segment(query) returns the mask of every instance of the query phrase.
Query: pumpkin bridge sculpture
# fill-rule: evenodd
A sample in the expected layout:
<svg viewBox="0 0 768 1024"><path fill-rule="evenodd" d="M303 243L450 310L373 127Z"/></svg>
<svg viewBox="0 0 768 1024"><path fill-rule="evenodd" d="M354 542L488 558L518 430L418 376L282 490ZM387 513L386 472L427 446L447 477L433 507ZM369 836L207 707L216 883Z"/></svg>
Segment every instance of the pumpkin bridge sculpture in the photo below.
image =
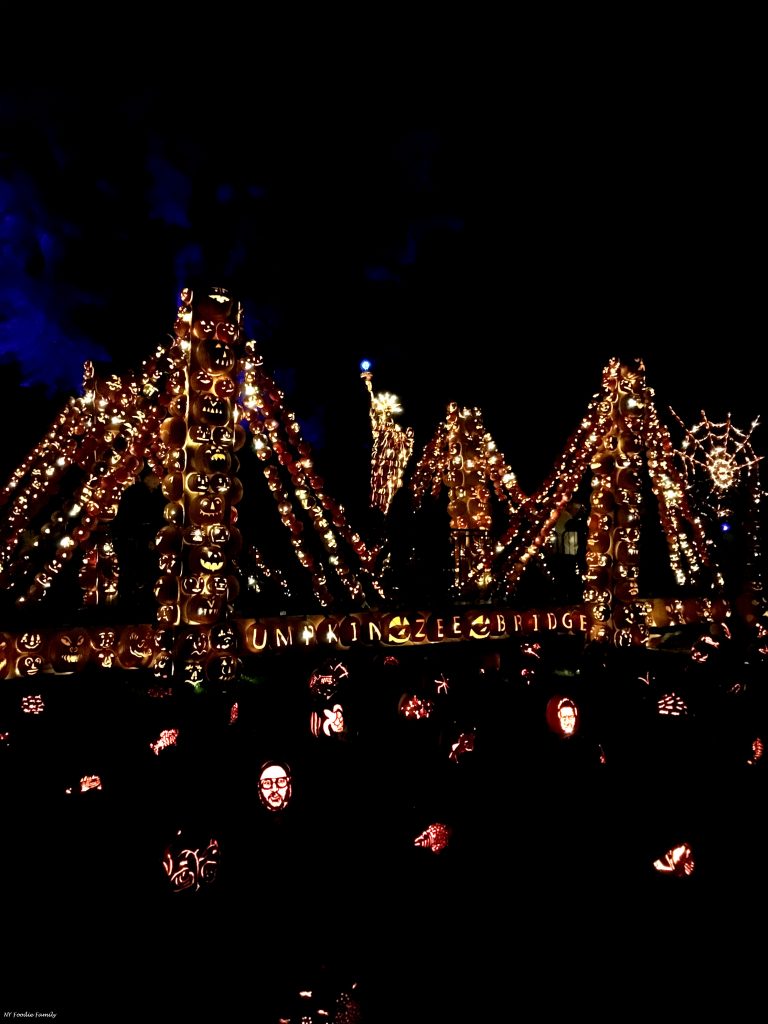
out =
<svg viewBox="0 0 768 1024"><path fill-rule="evenodd" d="M0 493L4 516L0 538L0 589L9 605L0 639L0 677L77 672L86 667L150 670L155 677L180 679L194 687L224 686L238 678L244 658L268 650L315 646L342 649L359 643L393 645L501 639L548 629L582 634L586 642L646 644L650 633L692 622L721 620L736 611L753 624L762 610L757 551L757 514L751 515L749 570L735 602L729 599L707 516L696 504L695 474L709 461L681 457L657 413L642 364L629 367L613 359L603 372L602 385L552 473L534 495L523 494L510 467L483 425L481 411L452 404L408 482L415 510L446 487L454 571L449 599L440 613L402 609L388 574L389 539L367 544L314 467L311 449L244 327L241 306L226 290L215 288L199 296L184 289L172 337L133 373L100 379L86 362L81 397L72 398ZM515 603L519 582L531 565L546 566L566 515L588 473L592 473L585 527L581 599L571 606L528 609ZM113 533L129 491L137 487L155 498L158 516L151 538L153 613L127 618L121 615L122 580L138 567L125 564ZM412 452L413 434L395 426L396 399L374 395L368 366L362 374L372 402L371 504L386 518ZM640 591L641 511L649 493L657 507L676 590L673 596L646 596ZM246 454L256 463L282 523L279 543L256 544L261 518L240 513L247 495L240 462ZM243 615L242 589L272 588L279 605L291 595L287 562L310 583L303 614L252 618ZM759 503L758 462L744 444L729 456L729 485L743 487L753 512ZM726 486L722 458L714 460L720 497ZM493 527L493 502L507 519L503 528Z"/></svg>

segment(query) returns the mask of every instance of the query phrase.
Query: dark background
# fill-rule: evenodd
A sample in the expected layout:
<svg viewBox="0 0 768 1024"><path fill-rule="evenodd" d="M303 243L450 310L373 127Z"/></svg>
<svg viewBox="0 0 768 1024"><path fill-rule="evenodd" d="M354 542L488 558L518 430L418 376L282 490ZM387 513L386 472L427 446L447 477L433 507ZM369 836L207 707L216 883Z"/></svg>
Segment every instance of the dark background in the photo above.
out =
<svg viewBox="0 0 768 1024"><path fill-rule="evenodd" d="M568 75L546 61L520 72L511 53L493 81L470 79L461 53L451 54L449 75L405 100L398 70L373 93L364 79L351 75L336 97L308 75L297 97L290 64L270 81L232 74L223 46L217 62L198 28L197 46L165 54L177 75L109 76L100 68L77 87L69 74L46 86L33 74L4 80L0 94L0 358L5 386L3 476L8 476L79 383L86 357L104 374L135 368L172 329L180 287L198 282L229 285L244 302L248 327L318 452L318 467L340 501L362 496L369 452L367 404L358 361L374 360L374 387L400 395L420 453L450 401L481 405L488 426L528 492L544 480L595 391L607 359L643 357L662 417L676 436L669 405L691 426L701 413L746 427L763 411L765 165L750 84L702 53L700 69L664 75L651 54L622 76L622 47L600 74L586 60ZM299 759L317 799L293 831L309 844L280 843L281 834L229 834L254 827L249 761L270 734L261 701L274 685L281 699L269 712L307 746L304 709L286 699L305 685L304 667L273 668L232 743L225 722L196 713L190 746L155 760L142 733L155 722L130 687L108 690L90 678L44 723L24 723L30 744L12 748L3 791L10 804L5 850L14 956L4 990L26 1006L30 991L70 1019L110 1019L126 1001L141 1017L187 1018L200 996L234 1016L255 1007L257 984L274 997L266 1022L323 959L344 975L360 966L370 1008L386 1008L399 1021L449 1019L454 996L482 1008L584 1003L592 1014L616 1020L636 998L683 1011L715 991L735 1002L759 986L752 959L761 949L764 846L757 828L765 783L712 735L736 667L709 678L717 697L683 734L659 724L638 680L648 665L594 666L601 719L584 735L617 751L609 781L546 742L539 705L579 658L552 659L539 692L521 690L517 650L502 662L518 735L509 737L492 701L484 709L491 732L447 806L459 822L457 843L443 860L411 847L411 836L432 814L432 764L446 768L445 737L430 737L428 763L388 706L388 728L321 758ZM204 828L214 819L240 864L222 871L217 896L193 907L170 903L156 854L182 810ZM693 887L668 887L647 868L679 827L690 828L701 853ZM116 771L101 803L67 803L63 791L93 749ZM321 815L325 781L354 780L330 820ZM478 666L469 658L460 670L475 701ZM384 746L399 753L390 790ZM679 683L674 659L656 684ZM754 657L749 682L759 684L763 661ZM360 665L367 684L382 668Z"/></svg>

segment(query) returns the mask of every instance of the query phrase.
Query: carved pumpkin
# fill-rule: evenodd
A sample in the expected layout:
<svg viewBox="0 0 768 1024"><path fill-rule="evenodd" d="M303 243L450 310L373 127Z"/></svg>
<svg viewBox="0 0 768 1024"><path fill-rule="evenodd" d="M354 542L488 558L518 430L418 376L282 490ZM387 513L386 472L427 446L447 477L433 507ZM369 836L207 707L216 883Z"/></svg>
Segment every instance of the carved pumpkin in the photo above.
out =
<svg viewBox="0 0 768 1024"><path fill-rule="evenodd" d="M220 859L220 849L218 840L210 837L206 846L193 847L182 839L179 831L178 838L165 849L163 860L163 868L174 893L198 891L202 886L211 884L217 877Z"/></svg>
<svg viewBox="0 0 768 1024"><path fill-rule="evenodd" d="M284 811L290 801L292 793L292 784L290 767L286 763L274 761L268 761L263 764L259 775L258 786L259 799L262 805L269 811L275 813Z"/></svg>
<svg viewBox="0 0 768 1024"><path fill-rule="evenodd" d="M80 670L88 660L89 654L89 645L87 633L82 629L72 629L55 635L50 643L49 658L55 671L59 673L71 673Z"/></svg>
<svg viewBox="0 0 768 1024"><path fill-rule="evenodd" d="M571 698L566 696L556 695L549 700L546 709L546 719L550 729L558 735L564 738L569 738L578 732L580 721L578 706Z"/></svg>

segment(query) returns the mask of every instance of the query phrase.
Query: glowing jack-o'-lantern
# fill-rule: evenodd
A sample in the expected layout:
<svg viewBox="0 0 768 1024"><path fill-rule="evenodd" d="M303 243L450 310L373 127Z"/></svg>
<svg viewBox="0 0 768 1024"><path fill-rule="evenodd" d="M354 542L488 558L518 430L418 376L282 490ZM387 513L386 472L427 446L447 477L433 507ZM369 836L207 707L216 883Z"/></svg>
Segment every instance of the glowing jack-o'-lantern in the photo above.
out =
<svg viewBox="0 0 768 1024"><path fill-rule="evenodd" d="M232 655L224 654L220 656L212 656L209 660L206 667L207 677L211 682L219 684L227 684L235 681L239 676L241 664L239 659Z"/></svg>
<svg viewBox="0 0 768 1024"><path fill-rule="evenodd" d="M88 634L83 630L70 630L58 634L51 641L49 657L55 671L61 673L68 673L75 672L85 664L89 656Z"/></svg>
<svg viewBox="0 0 768 1024"><path fill-rule="evenodd" d="M222 549L215 545L207 543L203 543L191 548L189 559L189 565L192 572L219 573L225 567L227 559Z"/></svg>
<svg viewBox="0 0 768 1024"><path fill-rule="evenodd" d="M452 744L448 757L458 764L460 755L465 753L474 751L475 736L475 732L461 733L456 741Z"/></svg>
<svg viewBox="0 0 768 1024"><path fill-rule="evenodd" d="M676 693L667 693L660 698L657 704L658 714L662 716L682 717L688 715L688 708L684 699Z"/></svg>
<svg viewBox="0 0 768 1024"><path fill-rule="evenodd" d="M434 709L434 703L429 699L418 697L417 695L405 693L400 699L398 706L398 711L401 716L407 719L424 719L429 718Z"/></svg>
<svg viewBox="0 0 768 1024"><path fill-rule="evenodd" d="M433 823L426 828L414 841L414 846L430 849L435 854L439 853L448 846L450 835L450 829L445 825L441 823Z"/></svg>
<svg viewBox="0 0 768 1024"><path fill-rule="evenodd" d="M762 758L764 751L764 745L760 737L756 737L751 745L752 757L747 760L747 764L752 765L756 764Z"/></svg>
<svg viewBox="0 0 768 1024"><path fill-rule="evenodd" d="M181 839L177 839L164 850L163 867L173 892L197 891L204 885L212 883L217 877L220 859L220 848L218 840L210 837L207 846L193 848Z"/></svg>
<svg viewBox="0 0 768 1024"><path fill-rule="evenodd" d="M667 851L663 856L653 862L653 866L659 873L671 874L677 877L684 877L689 876L693 873L695 865L691 848L688 843L683 842Z"/></svg>
<svg viewBox="0 0 768 1024"><path fill-rule="evenodd" d="M92 791L101 791L103 788L101 777L97 775L87 775L82 777L79 782L79 792L84 793ZM67 794L71 794L74 790L70 788L66 790Z"/></svg>
<svg viewBox="0 0 768 1024"><path fill-rule="evenodd" d="M344 662L328 661L312 673L309 680L309 688L313 695L323 700L329 700L337 690L344 680L348 678L349 672Z"/></svg>
<svg viewBox="0 0 768 1024"><path fill-rule="evenodd" d="M237 633L234 627L227 623L221 623L212 627L210 633L210 639L211 647L215 650L229 652L236 650L238 645Z"/></svg>
<svg viewBox="0 0 768 1024"><path fill-rule="evenodd" d="M130 626L123 629L118 646L118 658L122 667L127 669L140 667L148 665L153 655L153 638L151 626Z"/></svg>
<svg viewBox="0 0 768 1024"><path fill-rule="evenodd" d="M203 494L197 494L192 497L190 504L190 521L196 525L204 525L218 521L223 518L225 507L225 501L221 495L207 493Z"/></svg>
<svg viewBox="0 0 768 1024"><path fill-rule="evenodd" d="M45 703L41 694L29 694L22 697L21 704L21 709L24 713L36 715L43 713L45 709Z"/></svg>
<svg viewBox="0 0 768 1024"><path fill-rule="evenodd" d="M258 783L259 798L263 806L272 812L284 811L291 799L292 791L291 773L289 766L282 762L268 761L261 768Z"/></svg>
<svg viewBox="0 0 768 1024"><path fill-rule="evenodd" d="M172 729L162 730L157 740L150 742L149 746L153 753L157 755L163 750L172 746L176 746L179 734L179 730L174 728Z"/></svg>
<svg viewBox="0 0 768 1024"><path fill-rule="evenodd" d="M551 698L547 704L546 713L546 719L549 726L552 731L564 738L569 738L577 733L579 726L579 712L578 707L570 697L557 695Z"/></svg>
<svg viewBox="0 0 768 1024"><path fill-rule="evenodd" d="M200 393L193 399L193 411L195 418L201 422L214 426L219 426L227 423L231 414L231 406L229 400L210 393Z"/></svg>
<svg viewBox="0 0 768 1024"><path fill-rule="evenodd" d="M319 737L321 732L326 736L330 736L333 734L344 734L346 730L343 709L341 705L337 703L331 708L324 708L321 715L314 711L310 715L310 730L314 736Z"/></svg>
<svg viewBox="0 0 768 1024"><path fill-rule="evenodd" d="M38 654L30 654L19 657L16 663L16 671L18 675L26 677L34 676L42 672L44 668L43 658Z"/></svg>
<svg viewBox="0 0 768 1024"><path fill-rule="evenodd" d="M213 445L209 443L200 447L195 454L195 464L201 472L208 474L217 472L222 473L228 473L231 465L231 455L227 450Z"/></svg>

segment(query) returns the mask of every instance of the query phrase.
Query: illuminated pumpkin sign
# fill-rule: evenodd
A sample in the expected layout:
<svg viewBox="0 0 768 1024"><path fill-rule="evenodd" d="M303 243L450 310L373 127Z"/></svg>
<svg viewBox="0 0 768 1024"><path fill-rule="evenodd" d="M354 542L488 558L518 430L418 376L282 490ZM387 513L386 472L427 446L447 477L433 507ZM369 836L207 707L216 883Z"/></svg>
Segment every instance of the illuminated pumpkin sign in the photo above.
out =
<svg viewBox="0 0 768 1024"><path fill-rule="evenodd" d="M204 885L208 885L216 879L219 867L220 849L218 840L210 837L207 846L194 848L187 845L180 839L168 846L164 852L163 867L174 893L189 891L196 892Z"/></svg>
<svg viewBox="0 0 768 1024"><path fill-rule="evenodd" d="M446 825L439 823L433 823L424 830L414 841L414 846L430 849L434 853L440 853L448 844L450 835L450 831Z"/></svg>
<svg viewBox="0 0 768 1024"><path fill-rule="evenodd" d="M546 710L546 719L549 726L552 731L564 738L569 738L577 733L579 726L579 713L577 705L571 698L562 696L554 696L549 700Z"/></svg>
<svg viewBox="0 0 768 1024"><path fill-rule="evenodd" d="M25 695L21 701L21 709L24 713L37 715L42 713L46 707L42 695L37 694L35 695Z"/></svg>
<svg viewBox="0 0 768 1024"><path fill-rule="evenodd" d="M414 694L409 694L405 693L401 698L398 705L398 710L401 716L407 719L424 719L429 718L434 709L434 705L432 701L425 698L421 698Z"/></svg>
<svg viewBox="0 0 768 1024"><path fill-rule="evenodd" d="M688 843L682 843L667 851L664 856L653 862L653 867L660 873L671 874L677 877L689 876L693 873L695 865L691 848Z"/></svg>
<svg viewBox="0 0 768 1024"><path fill-rule="evenodd" d="M292 792L291 773L288 765L282 762L268 761L261 767L258 784L259 797L262 804L266 809L272 812L279 812L284 810L290 801Z"/></svg>
<svg viewBox="0 0 768 1024"><path fill-rule="evenodd" d="M151 750L158 756L160 751L176 745L179 734L179 729L162 730L159 738L149 744Z"/></svg>
<svg viewBox="0 0 768 1024"><path fill-rule="evenodd" d="M678 695L674 693L669 693L662 696L657 703L658 715L679 717L688 715L688 708L686 702Z"/></svg>

